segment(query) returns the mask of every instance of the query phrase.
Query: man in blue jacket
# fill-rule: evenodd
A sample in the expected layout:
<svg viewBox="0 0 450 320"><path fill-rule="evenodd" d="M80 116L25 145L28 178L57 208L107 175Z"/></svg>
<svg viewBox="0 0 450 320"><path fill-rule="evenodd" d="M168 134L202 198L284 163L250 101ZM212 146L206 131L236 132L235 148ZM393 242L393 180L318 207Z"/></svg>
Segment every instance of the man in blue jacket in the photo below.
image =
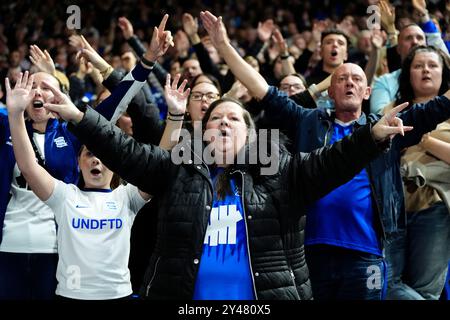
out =
<svg viewBox="0 0 450 320"><path fill-rule="evenodd" d="M425 104L419 104L412 106L400 116L405 126L415 126L413 131L393 139L390 150L373 161L348 183L332 191L309 208L306 221L305 243L307 247L306 256L310 271L314 299L381 299L386 271L383 255L384 244L396 233L404 232L406 220L402 184L399 168L400 151L404 148L419 143L423 134L432 130L440 123L450 118L450 91L443 96L438 97ZM336 111L317 109L306 109L298 105L275 87L270 87L261 75L247 65L231 46L220 18L215 23L208 31L212 42L226 62L239 81L245 85L253 96L261 101L269 118L293 140L295 152L309 152L315 149L335 142L352 133L354 129L366 123L367 119L361 110L362 102L370 97L371 91L363 70L355 64L343 64L334 72L329 90L329 96L334 100ZM210 12L205 12L202 16L208 15L211 20Z"/></svg>

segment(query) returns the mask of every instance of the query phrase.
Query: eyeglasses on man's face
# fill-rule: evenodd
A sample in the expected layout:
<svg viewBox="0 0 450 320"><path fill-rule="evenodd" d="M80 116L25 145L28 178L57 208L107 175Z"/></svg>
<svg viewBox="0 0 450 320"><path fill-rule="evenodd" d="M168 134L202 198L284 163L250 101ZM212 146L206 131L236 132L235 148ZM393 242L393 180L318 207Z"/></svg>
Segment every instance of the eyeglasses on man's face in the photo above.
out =
<svg viewBox="0 0 450 320"><path fill-rule="evenodd" d="M211 92L204 93L200 92L191 92L190 99L194 101L199 101L203 99L203 97L206 97L206 100L211 101L216 100L219 98L219 94Z"/></svg>
<svg viewBox="0 0 450 320"><path fill-rule="evenodd" d="M304 89L304 86L301 84L281 84L280 87L281 90L286 91L290 89L291 87L294 90L299 90Z"/></svg>

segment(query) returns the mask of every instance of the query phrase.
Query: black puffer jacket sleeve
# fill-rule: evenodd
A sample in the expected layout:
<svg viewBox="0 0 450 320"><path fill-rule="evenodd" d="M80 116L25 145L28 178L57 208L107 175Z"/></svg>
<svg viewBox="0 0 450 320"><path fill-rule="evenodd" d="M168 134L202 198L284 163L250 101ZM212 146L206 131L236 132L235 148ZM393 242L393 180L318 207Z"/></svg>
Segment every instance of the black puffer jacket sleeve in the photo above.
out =
<svg viewBox="0 0 450 320"><path fill-rule="evenodd" d="M317 107L316 103L312 96L310 94L308 90L303 91L303 92L290 96L291 99L300 106L304 107L305 108L313 109Z"/></svg>
<svg viewBox="0 0 450 320"><path fill-rule="evenodd" d="M111 92L116 88L125 75L120 72L116 70L112 70L114 71L102 82L103 86Z"/></svg>
<svg viewBox="0 0 450 320"><path fill-rule="evenodd" d="M141 89L132 100L127 110L132 120L133 126L133 137L140 142L158 145L161 139L165 127L164 123L160 118L159 109L154 104L146 102L142 90Z"/></svg>
<svg viewBox="0 0 450 320"><path fill-rule="evenodd" d="M116 173L128 182L136 186L143 191L156 196L161 194L166 188L171 176L176 169L171 160L170 152L162 149L154 145L139 143L133 138L127 135L120 129L108 121L93 109L87 108L86 112L81 122L76 125L70 124L69 128L79 139L91 151L111 170Z"/></svg>
<svg viewBox="0 0 450 320"><path fill-rule="evenodd" d="M193 45L196 54L200 64L203 73L208 73L216 77L220 84L222 92L226 92L230 90L232 85L236 79L231 71L229 71L224 75L221 74L220 70L216 64L214 64L210 57L208 52L202 43L200 43Z"/></svg>
<svg viewBox="0 0 450 320"><path fill-rule="evenodd" d="M142 90L139 90L133 98L128 106L127 111L131 118L133 123L133 135L137 141L147 143L158 144L162 136L164 129L164 123L160 121L159 110L156 105L147 102L144 94ZM125 76L121 72L114 70L102 83L109 91L113 92Z"/></svg>
<svg viewBox="0 0 450 320"><path fill-rule="evenodd" d="M134 51L138 57L141 57L146 51L146 50L144 46L140 40L136 35L134 35L128 39L128 43Z"/></svg>
<svg viewBox="0 0 450 320"><path fill-rule="evenodd" d="M300 200L299 206L303 208L324 196L341 185L349 181L383 151L389 146L389 140L381 144L377 144L374 140L371 134L372 122L366 125L357 129L352 135L348 136L332 145L321 148L307 154L303 153L294 154L287 172L290 188L290 193Z"/></svg>
<svg viewBox="0 0 450 320"><path fill-rule="evenodd" d="M301 56L295 61L294 65L295 71L301 74L304 74L307 69L308 65L310 59L313 54L310 50L306 48L303 52Z"/></svg>
<svg viewBox="0 0 450 320"><path fill-rule="evenodd" d="M168 74L168 72L160 63L156 62L153 69L153 73L156 77L161 85L164 86L165 84L166 78Z"/></svg>

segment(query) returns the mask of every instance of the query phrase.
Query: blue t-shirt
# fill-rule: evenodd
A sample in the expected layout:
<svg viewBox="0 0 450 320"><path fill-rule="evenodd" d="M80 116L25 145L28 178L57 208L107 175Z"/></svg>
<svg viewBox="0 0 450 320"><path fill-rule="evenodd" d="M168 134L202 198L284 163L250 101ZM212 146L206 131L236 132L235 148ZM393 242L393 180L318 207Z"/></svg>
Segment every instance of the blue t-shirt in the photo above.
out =
<svg viewBox="0 0 450 320"><path fill-rule="evenodd" d="M371 190L369 178L366 169L364 169L347 183L338 187L309 207L306 220L305 241L305 245L323 244L332 245L365 252L378 255L381 255L380 242L374 227L374 214L372 206ZM345 125L334 122L332 138L330 144L340 140L346 136L352 133L353 125Z"/></svg>
<svg viewBox="0 0 450 320"><path fill-rule="evenodd" d="M193 300L254 300L254 295L247 246L247 237L241 196L233 179L230 183L232 194L225 197L225 199L218 200L216 194L214 196L213 206L207 228L203 246L203 250L200 262L199 270L197 275ZM220 173L224 171L220 169L212 169L213 181L213 186L215 183L215 178Z"/></svg>

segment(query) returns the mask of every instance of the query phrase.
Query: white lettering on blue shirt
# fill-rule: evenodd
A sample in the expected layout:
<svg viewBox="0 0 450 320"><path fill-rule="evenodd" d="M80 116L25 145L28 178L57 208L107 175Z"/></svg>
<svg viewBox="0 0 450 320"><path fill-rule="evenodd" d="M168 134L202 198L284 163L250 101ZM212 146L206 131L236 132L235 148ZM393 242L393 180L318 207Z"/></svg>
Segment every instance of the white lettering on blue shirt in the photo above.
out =
<svg viewBox="0 0 450 320"><path fill-rule="evenodd" d="M236 244L236 230L237 222L243 219L236 207L236 205L222 205L212 209L210 219L210 224L207 230L205 237L204 244L208 244L208 242L210 246L216 246L219 244Z"/></svg>

